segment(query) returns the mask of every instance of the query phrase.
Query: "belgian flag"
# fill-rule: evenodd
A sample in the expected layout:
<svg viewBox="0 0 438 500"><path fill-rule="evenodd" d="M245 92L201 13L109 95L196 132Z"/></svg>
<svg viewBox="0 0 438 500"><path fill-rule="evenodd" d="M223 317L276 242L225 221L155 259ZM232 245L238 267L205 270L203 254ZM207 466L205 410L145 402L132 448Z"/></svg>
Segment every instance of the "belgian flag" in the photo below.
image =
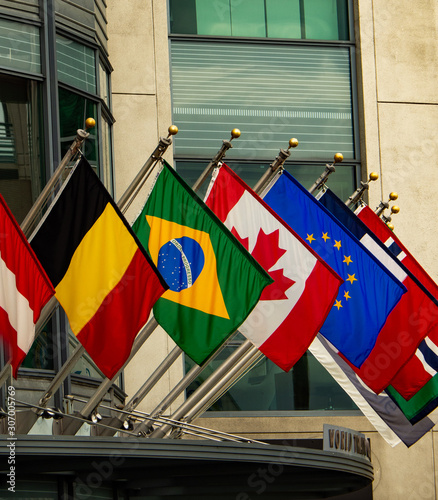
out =
<svg viewBox="0 0 438 500"><path fill-rule="evenodd" d="M129 356L135 337L148 319L152 306L168 287L111 197L85 158L81 158L60 191L32 241L31 245L55 288L55 295L67 315L72 330L101 371L110 379L114 376Z"/></svg>

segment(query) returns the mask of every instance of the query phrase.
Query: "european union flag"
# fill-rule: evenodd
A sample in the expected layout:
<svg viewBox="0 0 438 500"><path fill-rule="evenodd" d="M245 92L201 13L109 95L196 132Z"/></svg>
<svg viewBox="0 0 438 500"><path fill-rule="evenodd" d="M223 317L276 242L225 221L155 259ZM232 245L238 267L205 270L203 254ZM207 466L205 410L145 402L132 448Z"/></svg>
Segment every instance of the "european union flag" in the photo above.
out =
<svg viewBox="0 0 438 500"><path fill-rule="evenodd" d="M320 331L353 365L360 367L367 357L375 344L378 334L390 312L407 290L351 233L330 214L324 206L309 193L288 173L284 171L278 178L264 198L265 202L290 226L344 279L333 307Z"/></svg>

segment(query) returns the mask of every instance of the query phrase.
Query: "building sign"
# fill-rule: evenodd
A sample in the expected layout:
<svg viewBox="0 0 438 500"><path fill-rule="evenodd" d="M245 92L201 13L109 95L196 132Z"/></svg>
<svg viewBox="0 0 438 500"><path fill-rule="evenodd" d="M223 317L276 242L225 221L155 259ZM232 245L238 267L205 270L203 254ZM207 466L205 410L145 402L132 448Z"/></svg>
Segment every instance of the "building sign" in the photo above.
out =
<svg viewBox="0 0 438 500"><path fill-rule="evenodd" d="M365 458L371 461L371 454L370 443L364 434L350 429L326 424L323 425L323 447L324 451L334 451L344 453L351 456L356 456Z"/></svg>

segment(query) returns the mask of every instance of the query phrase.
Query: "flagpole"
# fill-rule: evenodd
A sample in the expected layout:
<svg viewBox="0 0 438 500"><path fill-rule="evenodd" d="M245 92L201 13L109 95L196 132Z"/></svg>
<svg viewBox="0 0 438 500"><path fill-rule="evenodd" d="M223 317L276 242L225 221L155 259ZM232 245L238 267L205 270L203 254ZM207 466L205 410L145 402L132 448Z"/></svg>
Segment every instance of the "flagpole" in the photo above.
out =
<svg viewBox="0 0 438 500"><path fill-rule="evenodd" d="M394 230L394 226L391 222L393 217L389 216L388 217L382 214L381 218L384 222L392 231ZM399 213L401 208L395 205L391 207L391 214L393 214L395 215Z"/></svg>
<svg viewBox="0 0 438 500"><path fill-rule="evenodd" d="M331 173L335 172L335 167L336 163L339 163L343 161L343 157L342 153L336 153L334 156L334 161L331 165L327 164L324 171L311 187L308 191L311 193L323 187L327 181L328 177Z"/></svg>
<svg viewBox="0 0 438 500"><path fill-rule="evenodd" d="M361 181L361 187L357 189L356 190L348 199L344 204L348 207L360 201L365 191L369 189L369 185L371 181L373 181L377 180L379 176L376 172L371 172L368 181L366 182Z"/></svg>
<svg viewBox="0 0 438 500"><path fill-rule="evenodd" d="M95 121L93 118L89 118L85 121L86 129L77 129L77 136L62 159L57 168L43 189L20 226L25 235L27 236L33 221L51 194L52 190L63 173L69 162L76 156L82 145L85 139L89 137L89 133L86 131L95 127Z"/></svg>
<svg viewBox="0 0 438 500"><path fill-rule="evenodd" d="M192 188L193 191L197 192L201 186L210 175L213 170L224 158L228 150L233 147L231 143L232 140L240 137L241 133L239 129L236 128L231 131L231 136L230 140L223 140L223 144L221 148L212 160L206 167L201 175L195 183Z"/></svg>
<svg viewBox="0 0 438 500"><path fill-rule="evenodd" d="M268 184L271 179L279 170L284 164L286 160L290 155L290 149L297 147L299 143L296 138L291 138L289 141L289 146L287 150L281 149L278 155L263 176L259 180L254 187L253 191L257 193L261 193L264 187Z"/></svg>
<svg viewBox="0 0 438 500"><path fill-rule="evenodd" d="M118 207L122 210L131 198L135 191L137 187L156 162L160 160L172 142L171 136L178 134L178 127L172 124L168 129L168 135L166 138L160 137L158 145L138 173L126 190L117 203Z"/></svg>
<svg viewBox="0 0 438 500"><path fill-rule="evenodd" d="M172 143L171 136L176 134L178 130L177 126L171 125L168 130L168 134L167 138L160 138L159 143L152 154L131 183L127 189L129 196L125 192L117 204L121 211L127 203L144 176L147 174L156 161L160 159L167 149ZM85 348L79 343L51 382L39 401L40 406L45 406L54 393L61 385L64 380L70 373L72 369L85 352ZM21 418L17 425L21 433L27 433L36 421L38 417L38 412L30 412ZM149 321L135 339L142 338L141 334L145 332L149 332L144 340L150 335L157 325L155 323L150 333L148 329ZM107 379L102 382L101 387L105 386L107 391L113 382ZM117 375L112 379L113 380L117 379ZM134 340L133 348L136 343ZM73 150L73 146L69 149ZM65 164L69 163L66 160ZM53 303L56 305L57 301Z"/></svg>

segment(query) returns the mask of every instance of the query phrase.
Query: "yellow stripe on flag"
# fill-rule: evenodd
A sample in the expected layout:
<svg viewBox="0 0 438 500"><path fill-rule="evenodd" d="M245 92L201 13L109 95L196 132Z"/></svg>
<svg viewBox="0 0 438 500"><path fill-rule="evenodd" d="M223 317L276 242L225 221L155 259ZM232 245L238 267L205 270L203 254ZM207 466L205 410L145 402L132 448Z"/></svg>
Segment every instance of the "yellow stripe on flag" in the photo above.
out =
<svg viewBox="0 0 438 500"><path fill-rule="evenodd" d="M148 246L151 257L154 263L158 264L158 255L162 246L173 240L184 237L192 238L200 245L204 254L205 262L202 271L193 284L193 285L178 292L170 290L167 290L161 297L182 305L196 309L203 312L228 319L229 317L223 297L217 275L217 265L216 258L210 238L208 233L201 231L153 216L146 215L146 220L150 227L150 232Z"/></svg>
<svg viewBox="0 0 438 500"><path fill-rule="evenodd" d="M76 336L93 316L109 293L119 282L125 273L138 247L133 238L112 206L109 203L77 247L67 271L63 278L56 288L56 296L67 315L73 332Z"/></svg>

